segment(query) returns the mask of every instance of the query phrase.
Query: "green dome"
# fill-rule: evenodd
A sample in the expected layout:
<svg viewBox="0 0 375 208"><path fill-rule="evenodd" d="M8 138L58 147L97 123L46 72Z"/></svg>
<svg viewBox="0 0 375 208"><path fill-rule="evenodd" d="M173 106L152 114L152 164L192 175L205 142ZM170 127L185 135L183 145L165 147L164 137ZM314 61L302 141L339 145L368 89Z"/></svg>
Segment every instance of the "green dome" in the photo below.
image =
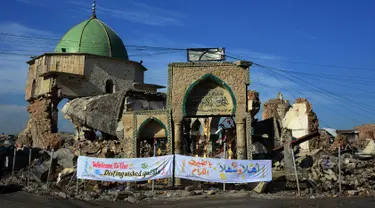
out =
<svg viewBox="0 0 375 208"><path fill-rule="evenodd" d="M77 25L72 28L64 35L55 49L55 52L60 53L60 52L71 53L86 53L128 60L128 55L125 47L120 37L110 28L105 24L93 16L92 18L81 23Z"/></svg>

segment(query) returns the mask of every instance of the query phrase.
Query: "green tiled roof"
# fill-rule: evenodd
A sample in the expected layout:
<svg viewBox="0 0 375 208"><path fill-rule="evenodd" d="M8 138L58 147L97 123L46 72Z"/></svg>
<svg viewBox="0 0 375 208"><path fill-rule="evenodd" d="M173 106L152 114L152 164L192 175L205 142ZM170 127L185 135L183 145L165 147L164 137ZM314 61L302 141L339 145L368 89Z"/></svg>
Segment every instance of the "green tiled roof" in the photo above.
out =
<svg viewBox="0 0 375 208"><path fill-rule="evenodd" d="M64 35L55 49L55 52L60 53L60 52L71 53L86 53L98 55L123 59L128 60L128 55L124 44L119 36L112 29L102 22L93 16L92 18L81 23L77 25L72 28Z"/></svg>

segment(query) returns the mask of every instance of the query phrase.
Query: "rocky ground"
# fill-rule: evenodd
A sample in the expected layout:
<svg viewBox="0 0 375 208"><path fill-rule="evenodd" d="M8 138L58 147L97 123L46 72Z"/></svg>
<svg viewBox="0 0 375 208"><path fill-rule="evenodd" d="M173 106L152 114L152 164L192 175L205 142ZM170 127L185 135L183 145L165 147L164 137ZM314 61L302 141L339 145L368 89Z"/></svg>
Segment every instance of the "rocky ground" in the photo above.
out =
<svg viewBox="0 0 375 208"><path fill-rule="evenodd" d="M98 157L123 157L122 145L117 140L91 142L86 140L82 148L78 148L74 140L70 139L65 141L60 149L53 153L43 150L32 150L31 166L28 165L30 152L27 147L18 149L15 176L10 171L1 178L0 183L5 193L11 192L14 190L46 197L52 197L66 200L105 201L135 203L139 204L156 201L169 201L180 200L188 198L195 199L218 197L250 197L254 199L291 199L297 196L296 184L287 180L283 175L284 163L282 159L273 164L273 181L262 185L260 189L254 189L254 186L240 185L226 185L226 191L222 191L222 184L198 183L194 182L179 189L171 189L164 186L157 186L155 192L151 191L150 184L134 184L128 189L126 184L92 181L76 180L75 173L77 154ZM296 162L297 166L301 192L297 198L312 199L329 197L334 198L341 196L375 196L375 160L370 157L360 157L352 152L345 152L340 156L342 193L339 193L339 171L338 164L339 158L335 152L319 149L313 151L309 154L297 154ZM51 174L47 173L52 160ZM49 176L48 190L46 180ZM8 161L14 161L10 157Z"/></svg>
<svg viewBox="0 0 375 208"><path fill-rule="evenodd" d="M148 207L158 208L179 207L184 208L191 207L220 208L229 207L233 208L240 207L252 207L256 208L275 207L287 207L291 208L296 207L317 207L321 208L342 207L354 207L358 208L365 207L373 207L375 204L375 200L371 198L356 197L342 198L303 199L294 198L284 199L270 199L256 198L246 195L236 195L197 197L193 198L186 198L179 200L160 200L146 201L136 204L120 201L102 201L98 200L94 201L85 201L74 199L64 199L52 197L47 197L40 195L36 195L24 192L15 192L17 193L0 194L0 199L2 206L9 208L18 208L22 207L33 208L42 208L46 207L51 208L75 207L80 208L98 207L105 208L119 208Z"/></svg>

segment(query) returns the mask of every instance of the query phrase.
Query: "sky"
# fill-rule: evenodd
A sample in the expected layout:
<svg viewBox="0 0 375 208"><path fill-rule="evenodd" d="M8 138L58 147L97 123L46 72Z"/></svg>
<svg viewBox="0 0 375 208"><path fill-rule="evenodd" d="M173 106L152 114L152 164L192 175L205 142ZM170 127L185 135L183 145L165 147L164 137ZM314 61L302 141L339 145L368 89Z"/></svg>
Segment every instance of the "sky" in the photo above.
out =
<svg viewBox="0 0 375 208"><path fill-rule="evenodd" d="M284 98L293 103L297 97L305 97L310 101L320 121L320 126L339 129L351 129L355 126L367 123L375 123L375 58L375 1L369 0L320 0L312 1L290 0L238 0L230 1L218 0L214 1L192 0L97 0L97 17L118 33L127 47L130 59L136 61L142 60L148 70L145 75L145 83L167 85L167 63L186 61L186 52L182 51L146 49L141 51L139 46L156 46L178 48L225 47L228 61L232 57L254 62L250 74L251 84L249 89L259 91L262 104L271 98L276 98L278 92L283 92ZM26 62L30 57L53 51L59 39L73 26L89 18L91 14L91 0L1 0L0 15L0 132L9 133L18 133L24 129L28 121L27 103L24 99L24 91L28 68ZM59 114L59 129L63 131L71 131L72 125ZM64 103L60 103L60 110Z"/></svg>

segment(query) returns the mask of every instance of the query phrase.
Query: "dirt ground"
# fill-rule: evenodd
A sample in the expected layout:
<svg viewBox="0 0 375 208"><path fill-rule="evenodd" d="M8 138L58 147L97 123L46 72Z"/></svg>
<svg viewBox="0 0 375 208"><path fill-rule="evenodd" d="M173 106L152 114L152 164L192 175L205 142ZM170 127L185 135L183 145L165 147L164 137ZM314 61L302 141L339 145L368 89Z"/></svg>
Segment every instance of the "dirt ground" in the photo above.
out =
<svg viewBox="0 0 375 208"><path fill-rule="evenodd" d="M0 196L1 207L12 208L41 208L45 207L52 208L92 208L98 207L105 208L131 208L139 207L162 208L175 207L188 208L195 207L193 208L203 207L207 208L234 207L232 208L241 207L268 208L273 207L298 207L302 208L311 207L317 207L321 208L326 207L349 207L347 208L371 207L375 206L375 198L362 198L358 197L348 198L334 198L312 199L264 199L254 198L247 196L227 197L221 196L198 197L179 200L160 200L144 202L140 204L132 204L128 202L122 202L94 201L88 202L84 201L60 199L56 197L50 197L46 196L34 195L21 191L16 191L12 193L1 193Z"/></svg>

